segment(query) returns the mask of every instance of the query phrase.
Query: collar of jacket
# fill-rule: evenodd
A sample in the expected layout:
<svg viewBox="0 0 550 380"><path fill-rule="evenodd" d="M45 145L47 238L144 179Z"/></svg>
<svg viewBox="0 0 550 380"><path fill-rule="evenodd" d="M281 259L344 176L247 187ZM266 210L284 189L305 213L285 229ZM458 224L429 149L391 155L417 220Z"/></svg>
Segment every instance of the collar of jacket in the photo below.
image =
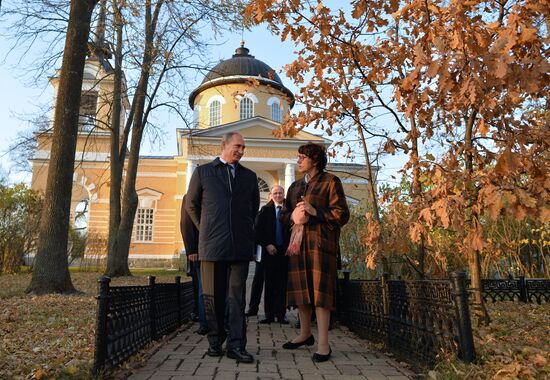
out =
<svg viewBox="0 0 550 380"><path fill-rule="evenodd" d="M231 165L226 163L225 163L221 161L220 157L216 157L213 161L213 165L216 166L220 166ZM235 169L237 169L237 168L240 164L241 163L237 162L233 164Z"/></svg>

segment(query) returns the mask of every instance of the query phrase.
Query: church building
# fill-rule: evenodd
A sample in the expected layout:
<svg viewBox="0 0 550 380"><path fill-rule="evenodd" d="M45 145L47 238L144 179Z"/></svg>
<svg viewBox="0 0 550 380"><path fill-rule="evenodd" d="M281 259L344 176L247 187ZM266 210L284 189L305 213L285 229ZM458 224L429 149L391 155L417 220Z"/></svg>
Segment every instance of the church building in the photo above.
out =
<svg viewBox="0 0 550 380"><path fill-rule="evenodd" d="M184 250L179 227L181 203L194 169L199 165L209 162L219 155L221 138L226 132L237 131L244 136L247 148L240 163L257 173L262 205L267 201L270 187L278 184L287 189L300 175L297 171L297 150L300 145L310 142L324 144L328 149L332 141L324 137L304 131L292 137L278 137L274 134L294 106L294 96L274 70L269 65L254 57L242 42L231 58L222 61L208 72L203 81L189 96L189 105L193 111L193 128L177 128L177 154L173 156L142 156L139 164L136 187L139 198L129 259L132 266L173 266ZM102 126L109 125L113 83L113 71L108 61L92 55L86 62L82 92L80 127L77 146L71 211L73 220L84 204L86 208L88 233L90 237L87 256L105 255L105 244L100 250L92 249L92 237L106 243L109 219L109 132ZM350 205L356 204L366 197L365 165L329 162L327 170L341 177ZM32 189L45 190L52 133L37 133L38 149L31 163L33 168ZM56 93L59 75L50 79ZM124 102L121 118L128 112L129 104Z"/></svg>

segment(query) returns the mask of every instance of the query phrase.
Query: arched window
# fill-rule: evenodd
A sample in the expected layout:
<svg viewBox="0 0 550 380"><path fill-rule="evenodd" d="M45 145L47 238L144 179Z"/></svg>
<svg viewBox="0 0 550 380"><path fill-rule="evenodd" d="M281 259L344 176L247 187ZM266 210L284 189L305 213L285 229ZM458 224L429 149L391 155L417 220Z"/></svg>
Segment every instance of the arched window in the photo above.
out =
<svg viewBox="0 0 550 380"><path fill-rule="evenodd" d="M214 127L220 125L221 123L221 103L219 100L215 100L210 103L209 110L209 115L210 127Z"/></svg>
<svg viewBox="0 0 550 380"><path fill-rule="evenodd" d="M259 177L257 179L258 183L258 187L260 192L269 192L270 190L269 186L266 181Z"/></svg>
<svg viewBox="0 0 550 380"><path fill-rule="evenodd" d="M253 117L253 102L250 98L246 97L243 97L240 101L240 119L242 120L247 119Z"/></svg>
<svg viewBox="0 0 550 380"><path fill-rule="evenodd" d="M273 120L280 123L282 118L281 116L282 116L281 108L279 103L272 103L271 106L271 116L272 120Z"/></svg>

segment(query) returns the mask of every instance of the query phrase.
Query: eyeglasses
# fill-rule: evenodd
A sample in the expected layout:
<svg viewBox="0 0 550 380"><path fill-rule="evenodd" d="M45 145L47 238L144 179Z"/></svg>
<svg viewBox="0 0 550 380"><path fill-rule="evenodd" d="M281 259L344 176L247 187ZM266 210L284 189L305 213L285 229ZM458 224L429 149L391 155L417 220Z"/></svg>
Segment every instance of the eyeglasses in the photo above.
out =
<svg viewBox="0 0 550 380"><path fill-rule="evenodd" d="M311 159L311 158L303 154L298 154L297 158L298 162L302 161L307 158L310 159Z"/></svg>

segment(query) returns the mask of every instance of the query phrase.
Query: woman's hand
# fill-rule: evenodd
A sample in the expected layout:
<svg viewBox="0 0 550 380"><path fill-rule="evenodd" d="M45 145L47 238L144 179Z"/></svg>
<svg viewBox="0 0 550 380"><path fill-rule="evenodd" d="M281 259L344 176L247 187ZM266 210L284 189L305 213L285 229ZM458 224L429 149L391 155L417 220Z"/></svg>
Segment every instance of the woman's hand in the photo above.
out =
<svg viewBox="0 0 550 380"><path fill-rule="evenodd" d="M308 222L309 218L308 214L306 214L302 207L297 206L292 213L291 218L294 224L302 225Z"/></svg>
<svg viewBox="0 0 550 380"><path fill-rule="evenodd" d="M302 196L302 201L297 204L296 206L297 210L299 208L305 212L306 213L312 216L317 216L317 210L306 200L304 196Z"/></svg>

